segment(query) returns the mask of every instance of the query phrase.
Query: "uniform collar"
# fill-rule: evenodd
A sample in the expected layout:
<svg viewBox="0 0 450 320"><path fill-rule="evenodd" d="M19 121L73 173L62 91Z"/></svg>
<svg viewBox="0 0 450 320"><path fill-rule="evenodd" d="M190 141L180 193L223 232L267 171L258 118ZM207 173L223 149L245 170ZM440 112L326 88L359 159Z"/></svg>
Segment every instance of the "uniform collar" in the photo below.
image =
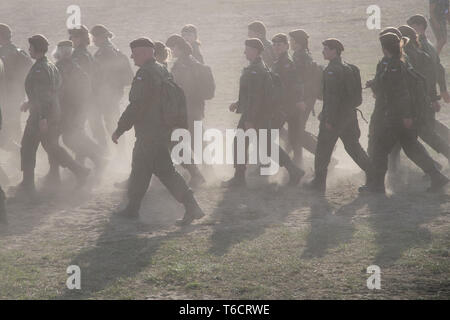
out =
<svg viewBox="0 0 450 320"><path fill-rule="evenodd" d="M329 64L331 65L338 64L342 64L342 57L338 56L337 57L331 60L330 60Z"/></svg>
<svg viewBox="0 0 450 320"><path fill-rule="evenodd" d="M258 56L260 57L258 57L253 61L248 65L250 66L255 66L262 63L262 57Z"/></svg>

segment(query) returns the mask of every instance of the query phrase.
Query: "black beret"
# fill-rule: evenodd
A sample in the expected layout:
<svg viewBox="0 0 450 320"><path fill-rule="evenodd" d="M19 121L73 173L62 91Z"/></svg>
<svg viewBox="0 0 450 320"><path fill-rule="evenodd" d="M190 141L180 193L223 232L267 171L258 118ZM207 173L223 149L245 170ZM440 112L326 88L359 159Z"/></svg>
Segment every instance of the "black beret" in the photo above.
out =
<svg viewBox="0 0 450 320"><path fill-rule="evenodd" d="M166 44L167 47L171 47L172 48L176 46L182 46L184 42L186 42L184 38L181 36L177 34L173 34L167 39Z"/></svg>
<svg viewBox="0 0 450 320"><path fill-rule="evenodd" d="M402 34L398 28L392 27L388 27L384 29L380 32L379 36L380 35L381 36L388 33L392 33L396 34L399 38L402 38Z"/></svg>
<svg viewBox="0 0 450 320"><path fill-rule="evenodd" d="M72 41L68 40L63 40L65 41L61 41L56 45L59 47L73 47L73 45Z"/></svg>
<svg viewBox="0 0 450 320"><path fill-rule="evenodd" d="M305 40L309 39L309 35L302 29L297 29L290 32L289 31L289 36L290 36L297 42L301 42Z"/></svg>
<svg viewBox="0 0 450 320"><path fill-rule="evenodd" d="M108 38L113 38L114 35L103 25L97 25L93 27L90 32L92 35L96 37L101 36L105 36Z"/></svg>
<svg viewBox="0 0 450 320"><path fill-rule="evenodd" d="M80 26L75 28L69 29L68 30L69 35L74 36L80 36L89 34L89 31L87 27L83 25Z"/></svg>
<svg viewBox="0 0 450 320"><path fill-rule="evenodd" d="M154 43L148 38L143 37L132 41L130 44L130 47L131 49L139 47L147 47L154 48Z"/></svg>
<svg viewBox="0 0 450 320"><path fill-rule="evenodd" d="M426 28L428 27L428 23L426 19L423 15L418 14L411 17L407 20L407 24L411 26L411 25L415 24L424 26Z"/></svg>
<svg viewBox="0 0 450 320"><path fill-rule="evenodd" d="M49 44L48 40L42 35L38 34L39 35L34 35L28 39L29 44L33 46L36 51L43 52L47 52Z"/></svg>
<svg viewBox="0 0 450 320"><path fill-rule="evenodd" d="M264 51L264 46L260 39L254 38L250 38L245 41L245 45L249 47L257 49L260 53Z"/></svg>
<svg viewBox="0 0 450 320"><path fill-rule="evenodd" d="M264 36L266 35L266 28L263 22L259 21L254 21L248 25L248 29L258 33Z"/></svg>
<svg viewBox="0 0 450 320"><path fill-rule="evenodd" d="M344 47L342 43L337 39L333 38L330 38L326 40L321 43L325 46L326 46L331 49L336 49L339 53L343 51L344 51Z"/></svg>
<svg viewBox="0 0 450 320"><path fill-rule="evenodd" d="M11 30L9 26L5 24L0 24L0 34L8 39L12 38L11 37Z"/></svg>
<svg viewBox="0 0 450 320"><path fill-rule="evenodd" d="M408 38L412 41L416 41L417 39L417 34L415 30L409 26L405 25L401 26L398 29L401 33L403 37L407 37Z"/></svg>
<svg viewBox="0 0 450 320"><path fill-rule="evenodd" d="M272 39L272 42L275 43L283 43L288 44L288 39L287 35L283 33L278 33L280 34L276 34Z"/></svg>
<svg viewBox="0 0 450 320"><path fill-rule="evenodd" d="M379 39L382 45L385 46L390 46L394 45L399 44L402 38L397 35L398 34L387 32L389 33L387 33L380 35Z"/></svg>

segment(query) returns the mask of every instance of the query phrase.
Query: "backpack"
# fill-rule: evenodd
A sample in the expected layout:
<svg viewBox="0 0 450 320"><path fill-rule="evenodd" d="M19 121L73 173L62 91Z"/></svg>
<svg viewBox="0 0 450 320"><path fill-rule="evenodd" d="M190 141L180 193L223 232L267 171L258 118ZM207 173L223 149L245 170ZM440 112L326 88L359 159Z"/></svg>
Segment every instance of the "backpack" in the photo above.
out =
<svg viewBox="0 0 450 320"><path fill-rule="evenodd" d="M196 92L198 92L200 97L204 100L210 100L214 98L215 94L215 87L216 89L214 77L211 69L209 66L202 64L198 62L195 62L194 67L195 76L196 80L196 88L197 88Z"/></svg>
<svg viewBox="0 0 450 320"><path fill-rule="evenodd" d="M426 79L419 73L411 67L404 67L405 78L407 87L412 100L412 111L413 119L419 124L423 123L425 120L427 110L430 104Z"/></svg>
<svg viewBox="0 0 450 320"><path fill-rule="evenodd" d="M167 127L171 129L178 128L188 128L187 119L187 107L186 98L184 93L182 89L176 84L171 76L167 77L164 77L162 82L161 103L163 121Z"/></svg>
<svg viewBox="0 0 450 320"><path fill-rule="evenodd" d="M350 107L355 109L359 107L362 103L362 88L360 71L358 67L354 65L348 63L344 63L344 82L347 100L346 101Z"/></svg>
<svg viewBox="0 0 450 320"><path fill-rule="evenodd" d="M117 62L115 71L119 86L122 88L131 85L134 75L133 71L131 67L130 62L127 56L117 49L115 49Z"/></svg>

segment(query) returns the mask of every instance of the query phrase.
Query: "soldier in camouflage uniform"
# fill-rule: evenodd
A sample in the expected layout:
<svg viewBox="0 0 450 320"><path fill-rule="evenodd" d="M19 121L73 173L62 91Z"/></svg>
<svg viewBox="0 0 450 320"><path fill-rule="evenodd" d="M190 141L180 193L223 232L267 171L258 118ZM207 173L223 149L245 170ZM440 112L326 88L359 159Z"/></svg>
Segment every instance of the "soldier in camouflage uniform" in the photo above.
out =
<svg viewBox="0 0 450 320"><path fill-rule="evenodd" d="M370 136L371 156L374 167L374 177L370 185L361 190L384 193L385 189L384 183L388 160L388 156L395 144L400 143L407 156L426 173L431 177L431 186L428 191L436 191L448 184L448 179L437 170L432 159L423 146L417 139L417 130L413 119L412 100L405 77L408 67L405 63L402 51L401 38L396 34L388 32L380 36L380 40L385 56L372 86L376 99L377 120L374 124Z"/></svg>
<svg viewBox="0 0 450 320"><path fill-rule="evenodd" d="M248 38L256 38L260 40L263 44L264 50L261 56L264 62L267 67L271 68L275 60L275 55L273 51L272 44L271 42L267 40L267 33L265 25L260 21L254 21L248 25Z"/></svg>
<svg viewBox="0 0 450 320"><path fill-rule="evenodd" d="M199 62L203 64L205 63L204 60L203 56L200 51L200 47L201 43L198 38L198 32L196 26L192 25L193 24L189 24L185 26L184 26L181 31L181 36L191 45L192 49L192 56Z"/></svg>
<svg viewBox="0 0 450 320"><path fill-rule="evenodd" d="M61 108L61 120L60 125L63 143L72 150L79 159L88 158L93 162L97 170L101 170L104 166L104 160L101 155L99 146L88 137L85 131L85 116L86 110L84 109L91 94L91 86L89 77L79 65L75 61L72 55L73 45L69 39L68 41L61 41L58 45L54 56L56 60L56 66L60 73L62 80L62 86L60 90L59 96Z"/></svg>
<svg viewBox="0 0 450 320"><path fill-rule="evenodd" d="M324 49L323 54L325 59L330 62L324 71L323 108L320 117L320 126L315 161L315 177L306 187L321 194L325 194L326 188L327 168L330 162L332 153L338 139L341 139L347 152L358 165L366 174L366 183L369 183L372 169L369 157L359 143L360 133L357 116L357 110L349 105L349 99L346 88L345 68L340 54L345 50L342 44L338 39L328 39L323 42Z"/></svg>
<svg viewBox="0 0 450 320"><path fill-rule="evenodd" d="M240 79L239 100L229 106L230 111L240 113L241 117L238 124L238 129L248 130L249 129L272 129L271 124L274 106L267 104L271 99L268 95L267 88L272 85L269 70L263 61L261 55L264 49L262 42L256 38L245 40L245 54L247 59L250 63L248 67L244 68ZM279 163L280 167L284 167L288 170L290 178L289 183L290 186L297 186L304 174L304 171L297 167L291 160L284 150L279 147ZM235 173L233 178L223 183L223 187L237 187L246 185L245 175L246 169L246 164L238 164L238 157L237 138L234 139L234 161ZM249 144L245 143L245 158L247 161L247 156Z"/></svg>
<svg viewBox="0 0 450 320"><path fill-rule="evenodd" d="M0 135L0 146L6 150L18 155L18 147L22 133L20 119L20 106L23 102L25 97L25 93L23 85L26 76L32 64L32 61L26 52L16 47L11 40L11 29L6 24L0 24L0 58L3 62L5 71L6 91L3 107L3 112L4 118L9 120L4 123L2 132Z"/></svg>
<svg viewBox="0 0 450 320"><path fill-rule="evenodd" d="M35 35L28 39L30 46L29 52L35 62L28 74L25 83L25 91L29 100L22 105L21 110L25 112L29 111L29 117L24 132L21 145L21 165L23 173L23 179L16 192L16 196L24 194L28 196L33 196L35 189L34 173L36 162L36 153L40 143L47 153L51 161L55 161L59 166L66 167L72 171L76 176L79 187L83 184L89 174L89 169L80 165L70 156L66 150L59 145L60 119L61 114L58 96L58 91L61 86L61 78L56 66L47 59L46 54L48 50L48 41L43 35Z"/></svg>
<svg viewBox="0 0 450 320"><path fill-rule="evenodd" d="M152 175L155 174L177 200L185 206L186 211L183 219L178 221L178 225L186 225L197 219L201 218L204 214L198 205L192 193L181 176L176 171L173 165L167 142L168 129L163 121L161 102L162 81L170 76L166 68L154 60L154 44L150 39L142 38L130 43L132 58L139 68L133 81L130 93L130 102L126 109L121 116L116 129L112 136L113 143L117 143L120 136L134 126L135 130L136 140L133 152L132 169L128 186L128 206L117 214L129 218L137 218L142 200L148 188Z"/></svg>

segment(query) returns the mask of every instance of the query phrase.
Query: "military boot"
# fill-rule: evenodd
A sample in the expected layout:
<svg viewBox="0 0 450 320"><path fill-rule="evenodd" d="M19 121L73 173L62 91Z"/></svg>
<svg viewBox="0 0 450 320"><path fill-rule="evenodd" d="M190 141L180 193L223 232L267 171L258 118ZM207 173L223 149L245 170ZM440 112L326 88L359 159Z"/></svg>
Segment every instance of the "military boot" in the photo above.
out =
<svg viewBox="0 0 450 320"><path fill-rule="evenodd" d="M288 185L291 186L297 186L300 182L300 181L303 177L305 175L305 171L299 168L292 163L291 163L285 167L288 171L289 175L289 181Z"/></svg>
<svg viewBox="0 0 450 320"><path fill-rule="evenodd" d="M326 179L315 177L313 180L305 184L305 188L310 191L311 191L320 195L325 195L326 191Z"/></svg>
<svg viewBox="0 0 450 320"><path fill-rule="evenodd" d="M192 192L189 192L185 198L184 202L183 200L183 204L185 207L185 212L184 216L181 220L177 220L176 223L177 226L185 226L191 224L194 220L199 219L200 219L206 215L204 213L193 196Z"/></svg>
<svg viewBox="0 0 450 320"><path fill-rule="evenodd" d="M222 183L222 187L245 187L246 185L245 173L245 169L241 169L240 167L237 167L234 176L229 180L225 181Z"/></svg>
<svg viewBox="0 0 450 320"><path fill-rule="evenodd" d="M115 216L126 219L134 220L139 218L139 207L132 202L130 200L128 204L125 208L114 213Z"/></svg>

